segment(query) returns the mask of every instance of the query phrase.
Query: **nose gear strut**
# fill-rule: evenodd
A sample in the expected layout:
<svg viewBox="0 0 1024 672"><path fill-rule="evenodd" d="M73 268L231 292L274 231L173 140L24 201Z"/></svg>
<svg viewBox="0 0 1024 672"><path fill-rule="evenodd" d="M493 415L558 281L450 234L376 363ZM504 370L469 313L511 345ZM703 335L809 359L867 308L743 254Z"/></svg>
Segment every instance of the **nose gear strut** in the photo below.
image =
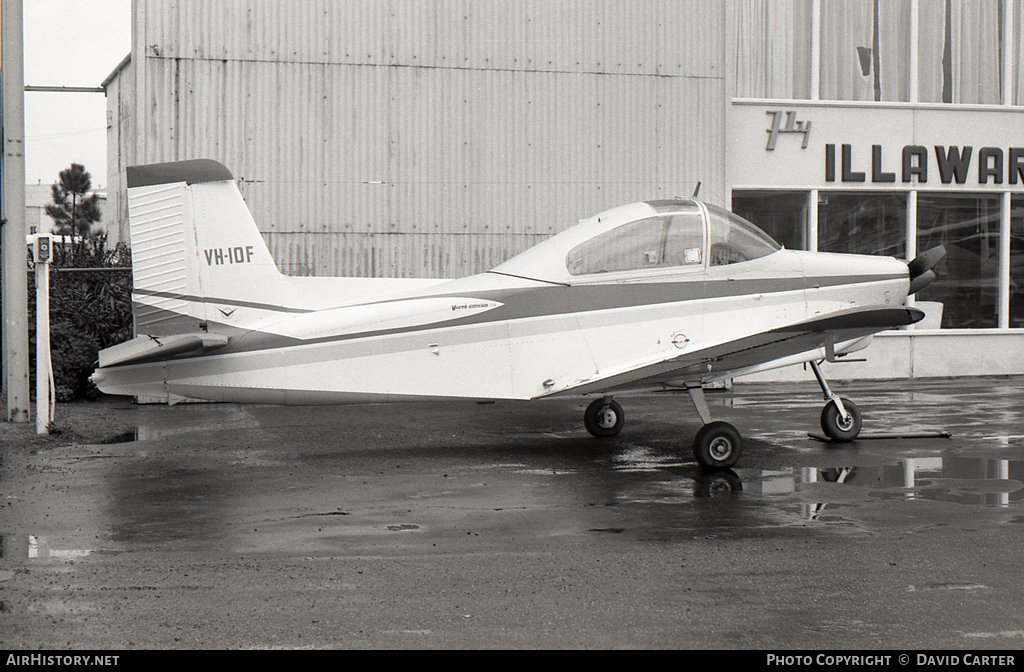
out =
<svg viewBox="0 0 1024 672"><path fill-rule="evenodd" d="M810 364L813 373L822 390L826 404L822 411L820 420L822 429L826 436L835 441L852 441L859 435L862 424L862 419L859 410L853 402L840 396L831 390L819 367L819 363L811 360Z"/></svg>

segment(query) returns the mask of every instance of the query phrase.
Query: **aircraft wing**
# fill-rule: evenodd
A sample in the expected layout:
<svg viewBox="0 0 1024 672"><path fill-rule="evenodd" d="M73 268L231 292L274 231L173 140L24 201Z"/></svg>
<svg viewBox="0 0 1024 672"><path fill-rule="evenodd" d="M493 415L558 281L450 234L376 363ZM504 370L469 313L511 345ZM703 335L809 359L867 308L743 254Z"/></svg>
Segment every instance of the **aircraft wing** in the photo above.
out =
<svg viewBox="0 0 1024 672"><path fill-rule="evenodd" d="M608 373L599 378L587 380L545 396L577 395L608 391L655 387L661 384L673 386L725 378L745 369L806 353L819 352L841 343L855 341L881 331L915 323L923 319L924 313L918 309L906 307L873 306L852 308L766 331L652 362L642 363L622 371Z"/></svg>

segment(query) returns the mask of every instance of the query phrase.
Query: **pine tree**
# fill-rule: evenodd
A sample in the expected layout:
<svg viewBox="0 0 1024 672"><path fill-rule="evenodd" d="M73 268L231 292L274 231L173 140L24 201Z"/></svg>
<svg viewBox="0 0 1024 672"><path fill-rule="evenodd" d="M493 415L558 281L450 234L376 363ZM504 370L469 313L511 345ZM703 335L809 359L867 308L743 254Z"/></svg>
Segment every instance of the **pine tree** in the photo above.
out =
<svg viewBox="0 0 1024 672"><path fill-rule="evenodd" d="M92 225L101 219L97 194L91 194L91 174L80 164L72 163L69 168L60 171L58 181L51 186L52 203L46 205L46 213L56 222L52 232L69 238L70 246L54 245L54 254L65 257L54 261L70 262L74 265L85 256L88 250L94 243L92 229Z"/></svg>

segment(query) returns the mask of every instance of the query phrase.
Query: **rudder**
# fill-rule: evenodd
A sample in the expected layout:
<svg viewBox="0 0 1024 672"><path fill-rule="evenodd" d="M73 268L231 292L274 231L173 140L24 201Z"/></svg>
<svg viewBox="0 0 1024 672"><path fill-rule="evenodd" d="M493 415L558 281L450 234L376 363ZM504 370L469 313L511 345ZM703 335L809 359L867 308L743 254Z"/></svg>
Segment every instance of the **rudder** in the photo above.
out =
<svg viewBox="0 0 1024 672"><path fill-rule="evenodd" d="M162 335L218 330L218 325L246 329L266 319L268 310L281 309L282 278L228 168L209 159L128 167L128 199L133 261L133 307L137 334Z"/></svg>

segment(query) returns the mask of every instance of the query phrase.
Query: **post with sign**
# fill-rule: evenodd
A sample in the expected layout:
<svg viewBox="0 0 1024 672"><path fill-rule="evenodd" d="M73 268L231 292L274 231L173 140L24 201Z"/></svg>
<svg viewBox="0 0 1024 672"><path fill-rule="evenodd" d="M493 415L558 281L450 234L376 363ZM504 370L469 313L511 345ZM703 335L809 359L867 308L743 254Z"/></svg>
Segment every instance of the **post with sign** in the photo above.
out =
<svg viewBox="0 0 1024 672"><path fill-rule="evenodd" d="M48 434L50 425L54 418L54 409L55 397L52 376L49 312L49 285L51 250L51 236L39 233L34 238L33 252L35 265L36 301L36 424L37 434Z"/></svg>

